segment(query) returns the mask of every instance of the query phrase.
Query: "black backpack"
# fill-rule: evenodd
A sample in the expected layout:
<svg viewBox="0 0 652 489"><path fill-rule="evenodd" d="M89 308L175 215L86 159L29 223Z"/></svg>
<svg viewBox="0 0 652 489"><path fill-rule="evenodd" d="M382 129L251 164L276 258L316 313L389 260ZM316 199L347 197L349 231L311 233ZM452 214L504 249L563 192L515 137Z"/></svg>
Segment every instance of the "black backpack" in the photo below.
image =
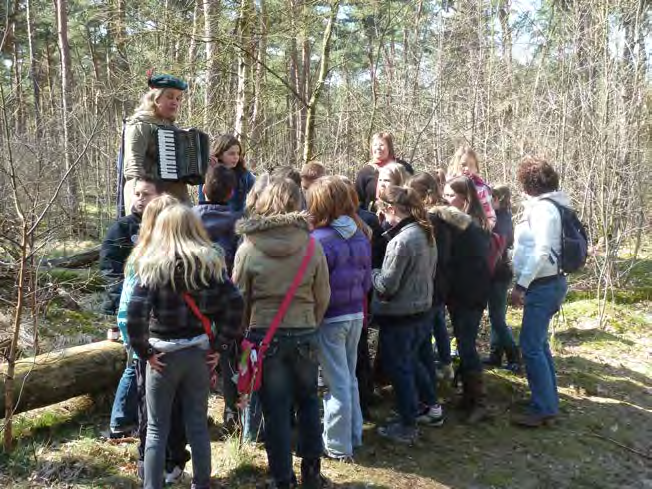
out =
<svg viewBox="0 0 652 489"><path fill-rule="evenodd" d="M549 201L556 207L560 214L561 220L561 257L553 249L552 251L561 273L567 274L576 272L582 268L586 262L588 254L588 240L586 230L574 210L561 205L554 200L549 198L543 198L542 200Z"/></svg>

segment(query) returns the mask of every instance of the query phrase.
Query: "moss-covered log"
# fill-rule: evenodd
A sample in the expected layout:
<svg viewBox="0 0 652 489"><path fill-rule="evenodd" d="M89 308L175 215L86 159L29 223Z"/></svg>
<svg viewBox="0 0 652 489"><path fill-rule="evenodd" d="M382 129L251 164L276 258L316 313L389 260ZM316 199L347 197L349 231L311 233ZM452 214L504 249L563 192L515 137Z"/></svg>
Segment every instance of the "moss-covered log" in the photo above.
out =
<svg viewBox="0 0 652 489"><path fill-rule="evenodd" d="M126 360L126 351L121 343L104 341L73 347L35 357L20 359L16 364L14 398L16 402L15 413L22 412L60 402L76 396L111 391L115 389L124 368ZM7 370L7 364L0 364L0 413L4 413L4 383Z"/></svg>

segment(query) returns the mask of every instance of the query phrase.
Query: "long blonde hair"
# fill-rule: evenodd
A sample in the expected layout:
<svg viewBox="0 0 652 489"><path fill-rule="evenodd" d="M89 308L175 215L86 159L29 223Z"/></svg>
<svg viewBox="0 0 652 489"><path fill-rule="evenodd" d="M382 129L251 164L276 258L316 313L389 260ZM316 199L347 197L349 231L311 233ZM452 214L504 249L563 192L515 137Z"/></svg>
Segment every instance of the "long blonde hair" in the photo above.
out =
<svg viewBox="0 0 652 489"><path fill-rule="evenodd" d="M152 287L170 285L176 290L176 280L182 276L184 288L190 290L209 285L211 278L221 282L224 276L225 266L224 256L212 243L200 220L189 207L181 204L175 204L164 209L159 215L151 235L152 246L148 247L138 261L134 263L134 270L141 284Z"/></svg>
<svg viewBox="0 0 652 489"><path fill-rule="evenodd" d="M144 211L138 236L138 241L131 253L125 267L126 274L143 255L152 242L151 235L158 217L163 210L168 207L180 203L178 199L168 194L162 194L149 202Z"/></svg>
<svg viewBox="0 0 652 489"><path fill-rule="evenodd" d="M480 163L476 152L469 146L464 145L458 148L449 163L447 176L449 180L450 179L463 174L463 170L461 162L464 156L470 157L474 159L477 172L480 173Z"/></svg>

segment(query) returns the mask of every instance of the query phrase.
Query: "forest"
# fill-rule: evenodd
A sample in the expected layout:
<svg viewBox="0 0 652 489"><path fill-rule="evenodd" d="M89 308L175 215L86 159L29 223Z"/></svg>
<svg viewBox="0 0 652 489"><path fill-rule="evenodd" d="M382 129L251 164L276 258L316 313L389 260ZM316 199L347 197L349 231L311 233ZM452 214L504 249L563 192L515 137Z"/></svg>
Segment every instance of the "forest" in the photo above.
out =
<svg viewBox="0 0 652 489"><path fill-rule="evenodd" d="M256 175L285 164L297 167L317 159L332 173L353 177L369 158L369 137L380 130L393 133L397 155L418 170L445 169L457 146L470 145L476 150L485 181L510 185L519 204L515 173L524 154L541 155L554 165L589 235L593 251L583 272L572 278L572 292L554 332L567 410L582 420L541 436L515 435L499 422L470 434L451 424L446 437L433 436L413 461L399 448L381 449L373 443L362 457L364 469L347 470L333 464L329 475L344 487L640 487L650 480L652 393L652 254L649 177L652 166L652 3L644 0L280 0L5 0L0 5L0 371L5 378L3 432L5 453L0 454L0 485L13 487L132 487L135 482L131 449L97 442L97 425L107 420L107 400L94 395L46 410L14 414L14 370L17 360L103 339L108 322L97 310L103 285L93 261L107 228L116 219L117 165L124 119L132 114L147 86L147 70L179 76L189 83L177 123L198 128L213 137L233 133L243 142L246 164ZM260 477L262 452L227 441L217 448L221 481L228 487L249 487ZM513 400L523 394L525 380L495 373L490 387ZM443 466L432 469L427 464L429 447L442 451ZM84 253L90 258L77 263L65 260ZM460 460L474 470L454 470ZM516 330L520 313L509 313Z"/></svg>

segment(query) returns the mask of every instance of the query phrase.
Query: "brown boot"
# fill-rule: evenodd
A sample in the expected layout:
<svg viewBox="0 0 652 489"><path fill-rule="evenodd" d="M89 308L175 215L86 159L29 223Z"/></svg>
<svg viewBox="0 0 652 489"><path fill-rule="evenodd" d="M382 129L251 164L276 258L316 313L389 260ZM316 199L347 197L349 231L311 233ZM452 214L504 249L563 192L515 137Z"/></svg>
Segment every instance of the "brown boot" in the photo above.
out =
<svg viewBox="0 0 652 489"><path fill-rule="evenodd" d="M485 396L482 372L468 372L463 374L463 402L466 407L464 421L468 424L476 424L488 418L488 411L485 402Z"/></svg>
<svg viewBox="0 0 652 489"><path fill-rule="evenodd" d="M553 424L555 420L555 416L548 416L538 415L527 411L522 413L513 413L510 418L510 422L515 425L528 428L538 428L544 426L549 426Z"/></svg>

